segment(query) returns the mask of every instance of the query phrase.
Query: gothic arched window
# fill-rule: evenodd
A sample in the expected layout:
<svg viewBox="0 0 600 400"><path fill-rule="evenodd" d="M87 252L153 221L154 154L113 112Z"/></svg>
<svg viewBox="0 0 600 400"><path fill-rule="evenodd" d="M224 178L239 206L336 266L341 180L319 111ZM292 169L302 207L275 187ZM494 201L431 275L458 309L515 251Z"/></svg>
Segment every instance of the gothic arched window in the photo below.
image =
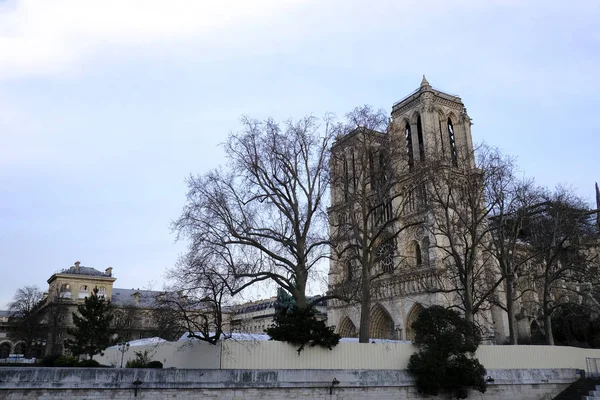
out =
<svg viewBox="0 0 600 400"><path fill-rule="evenodd" d="M429 248L430 246L428 237L426 237L422 240L423 248L423 255L422 259L424 266L429 267L430 262L429 257Z"/></svg>
<svg viewBox="0 0 600 400"><path fill-rule="evenodd" d="M357 183L358 178L356 170L356 164L355 155L353 151L352 154L352 178L353 186L352 184L353 193L356 193L358 182Z"/></svg>
<svg viewBox="0 0 600 400"><path fill-rule="evenodd" d="M351 281L354 279L353 268L352 264L349 260L346 264L346 275L347 281Z"/></svg>
<svg viewBox="0 0 600 400"><path fill-rule="evenodd" d="M450 142L450 149L452 160L452 164L455 168L456 167L458 166L458 162L457 158L458 158L455 140L455 135L452 122L450 118L448 118L448 130Z"/></svg>
<svg viewBox="0 0 600 400"><path fill-rule="evenodd" d="M409 122L406 122L405 131L406 146L407 150L408 160L409 170L412 170L414 163L412 140L411 130Z"/></svg>
<svg viewBox="0 0 600 400"><path fill-rule="evenodd" d="M385 158L386 156L383 150L379 152L379 172L381 183L382 185L387 183L386 170L386 160Z"/></svg>
<svg viewBox="0 0 600 400"><path fill-rule="evenodd" d="M348 164L346 156L344 156L343 159L343 166L344 182L343 180L344 188L344 200L348 200L349 173L348 168Z"/></svg>
<svg viewBox="0 0 600 400"><path fill-rule="evenodd" d="M423 135L421 119L420 114L417 119L417 131L418 137L419 149L420 161L424 161L425 159L425 149Z"/></svg>
<svg viewBox="0 0 600 400"><path fill-rule="evenodd" d="M418 268L422 267L422 260L421 249L418 243L415 242L415 248L414 246L416 264L417 268Z"/></svg>

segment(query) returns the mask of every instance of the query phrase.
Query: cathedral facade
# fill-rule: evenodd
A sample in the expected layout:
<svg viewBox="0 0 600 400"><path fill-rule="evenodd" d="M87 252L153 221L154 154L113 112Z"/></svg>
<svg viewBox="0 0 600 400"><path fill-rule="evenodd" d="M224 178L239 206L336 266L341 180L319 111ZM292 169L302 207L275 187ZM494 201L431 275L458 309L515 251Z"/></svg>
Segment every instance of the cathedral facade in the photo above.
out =
<svg viewBox="0 0 600 400"><path fill-rule="evenodd" d="M357 337L361 321L361 281L370 280L370 320L369 337L402 340L413 340L414 336L411 326L423 308L434 304L450 306L459 301L456 295L439 290L439 271L446 257L440 244L448 238L440 237L432 227L432 209L427 207L427 188L413 178L420 165L433 160L440 161L450 168L461 163L470 168L474 168L471 120L460 97L435 90L423 76L420 88L393 105L387 131L352 132L337 139L332 148L332 199L329 211L331 234L341 239L337 241L330 264L329 285L330 292L346 287L351 292L347 299L330 301L328 305L328 322L344 337ZM486 340L498 342L504 340L506 333L506 320L502 312L489 307L476 314L476 321L486 333ZM377 187L385 187L383 193L378 197ZM345 250L361 248L353 253Z"/></svg>

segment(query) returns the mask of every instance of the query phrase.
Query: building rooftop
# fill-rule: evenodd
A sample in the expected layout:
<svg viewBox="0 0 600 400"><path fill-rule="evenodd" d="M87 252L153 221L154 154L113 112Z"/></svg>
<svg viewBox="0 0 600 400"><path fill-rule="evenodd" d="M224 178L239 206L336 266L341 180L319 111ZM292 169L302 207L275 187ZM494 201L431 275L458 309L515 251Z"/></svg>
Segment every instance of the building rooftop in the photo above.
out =
<svg viewBox="0 0 600 400"><path fill-rule="evenodd" d="M116 288L112 288L112 294L111 303L116 306L124 306L144 308L152 308L156 306L156 297L160 294L165 292L158 291L134 289Z"/></svg>
<svg viewBox="0 0 600 400"><path fill-rule="evenodd" d="M112 268L108 268L103 272L96 269L92 267L81 266L79 261L76 261L73 266L58 271L56 274L82 275L89 276L108 277L112 277Z"/></svg>
<svg viewBox="0 0 600 400"><path fill-rule="evenodd" d="M234 312L236 314L241 314L253 312L260 311L271 308L274 308L277 298L272 296L270 299L259 300L254 302L233 306ZM316 306L327 306L327 302L328 301L324 300L317 303ZM315 300L316 296L312 297L308 297L307 299L309 302Z"/></svg>
<svg viewBox="0 0 600 400"><path fill-rule="evenodd" d="M62 270L58 273L67 274L88 275L93 276L111 276L92 267L83 267L83 266L77 269L74 267L72 267L65 269Z"/></svg>
<svg viewBox="0 0 600 400"><path fill-rule="evenodd" d="M405 105L417 98L423 93L427 91L432 93L437 96L447 100L462 104L462 101L458 95L452 94L446 92L431 86L423 74L423 78L419 87L415 90L400 100L394 103L392 109L392 113L393 113Z"/></svg>

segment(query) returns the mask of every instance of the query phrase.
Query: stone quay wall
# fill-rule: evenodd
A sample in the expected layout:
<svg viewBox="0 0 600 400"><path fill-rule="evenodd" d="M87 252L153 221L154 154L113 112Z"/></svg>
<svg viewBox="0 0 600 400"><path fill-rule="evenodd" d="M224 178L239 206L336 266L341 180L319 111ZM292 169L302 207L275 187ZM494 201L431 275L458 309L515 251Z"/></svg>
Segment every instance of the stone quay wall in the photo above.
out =
<svg viewBox="0 0 600 400"><path fill-rule="evenodd" d="M35 399L55 400L68 398L85 400L106 399L138 399L143 400L184 399L247 399L251 400L298 399L358 400L381 399L417 399L424 398L417 393L412 377L404 370L307 370L173 369L57 368L7 368L0 368L0 399L14 400ZM509 370L489 370L488 375L492 379L485 394L473 392L470 399L493 400L509 399L532 400L551 399L579 378L579 371L574 369L513 369Z"/></svg>

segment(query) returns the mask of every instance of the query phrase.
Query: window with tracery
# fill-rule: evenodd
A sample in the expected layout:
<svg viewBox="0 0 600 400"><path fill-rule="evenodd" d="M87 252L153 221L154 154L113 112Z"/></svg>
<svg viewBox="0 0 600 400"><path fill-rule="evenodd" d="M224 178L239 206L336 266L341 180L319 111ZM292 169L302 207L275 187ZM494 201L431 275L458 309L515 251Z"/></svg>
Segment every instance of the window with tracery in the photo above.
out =
<svg viewBox="0 0 600 400"><path fill-rule="evenodd" d="M377 258L379 261L379 268L385 273L389 273L393 272L394 268L394 264L395 244L393 240L388 240L380 245L377 251Z"/></svg>

